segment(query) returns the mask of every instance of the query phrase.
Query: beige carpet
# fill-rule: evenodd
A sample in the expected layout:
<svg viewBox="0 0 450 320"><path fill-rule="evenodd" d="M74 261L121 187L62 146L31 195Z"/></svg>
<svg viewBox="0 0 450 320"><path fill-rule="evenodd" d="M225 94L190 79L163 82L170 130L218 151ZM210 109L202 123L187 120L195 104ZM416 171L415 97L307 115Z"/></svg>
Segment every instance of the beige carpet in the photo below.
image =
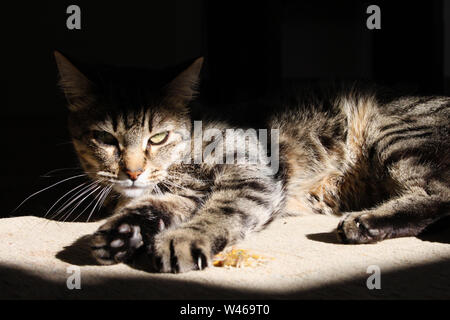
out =
<svg viewBox="0 0 450 320"><path fill-rule="evenodd" d="M116 265L112 266L99 266L94 264L88 253L86 236L95 231L102 222L88 223L60 223L30 216L0 219L0 298L13 299L31 298L36 299L60 298L69 299L101 298L162 299L228 299L251 298L301 299L433 298L450 299L450 248L448 230L427 237L394 239L371 245L344 245L337 242L333 231L338 219L325 216L311 216L281 219L275 222L266 230L253 236L238 246L271 258L265 264L251 268L231 269L215 267L183 274L152 274L142 270L139 266ZM372 265L379 266L381 273L381 289L368 290L366 283L368 276L367 268ZM72 265L80 266L81 290L67 288L66 281L70 275L66 269Z"/></svg>

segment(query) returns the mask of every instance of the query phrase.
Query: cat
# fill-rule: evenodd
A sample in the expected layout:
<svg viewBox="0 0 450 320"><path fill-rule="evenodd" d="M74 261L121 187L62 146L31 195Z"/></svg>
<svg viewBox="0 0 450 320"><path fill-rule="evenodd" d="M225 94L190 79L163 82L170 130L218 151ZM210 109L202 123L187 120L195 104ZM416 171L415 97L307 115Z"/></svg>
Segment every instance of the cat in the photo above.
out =
<svg viewBox="0 0 450 320"><path fill-rule="evenodd" d="M107 71L94 79L84 73L59 52L55 52L61 87L68 101L70 131L75 149L82 167L95 183L111 192L104 203L112 217L93 234L92 253L100 264L111 264L134 261L139 255L148 255L153 271L179 273L211 266L213 256L225 248L245 238L249 233L262 230L277 217L310 213L342 216L336 230L342 243L355 244L371 243L390 238L419 235L427 226L449 214L450 188L450 97L403 97L383 100L374 92L351 88L324 99L311 93L307 98L294 95L278 105L272 104L253 115L255 119L265 119L260 128L278 129L278 165L275 170L264 163L217 163L217 154L212 153L199 163L182 162L193 155L185 152L192 149L193 120L202 120L203 130L212 129L224 133L233 124L205 116L207 107L195 103L204 58L199 58L171 78L160 73L152 80L144 72L130 76ZM244 146L264 157L266 150L242 143L233 152L245 152ZM245 112L238 109L237 119ZM216 147L225 142L217 141Z"/></svg>

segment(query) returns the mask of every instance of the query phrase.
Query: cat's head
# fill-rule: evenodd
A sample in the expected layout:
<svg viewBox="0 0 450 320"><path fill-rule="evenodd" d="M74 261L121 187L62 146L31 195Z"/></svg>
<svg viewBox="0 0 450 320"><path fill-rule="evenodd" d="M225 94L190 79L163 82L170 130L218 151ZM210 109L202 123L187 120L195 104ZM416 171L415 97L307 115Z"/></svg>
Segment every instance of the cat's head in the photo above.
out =
<svg viewBox="0 0 450 320"><path fill-rule="evenodd" d="M91 178L113 186L118 193L128 197L135 197L153 189L155 185L166 177L168 168L173 164L181 161L190 147L190 139L191 122L187 107L195 95L203 58L199 58L183 71L171 79L160 73L115 71L115 69L105 69L90 76L83 73L58 52L54 52L60 76L60 84L67 99L70 112L69 119L69 130L82 167Z"/></svg>

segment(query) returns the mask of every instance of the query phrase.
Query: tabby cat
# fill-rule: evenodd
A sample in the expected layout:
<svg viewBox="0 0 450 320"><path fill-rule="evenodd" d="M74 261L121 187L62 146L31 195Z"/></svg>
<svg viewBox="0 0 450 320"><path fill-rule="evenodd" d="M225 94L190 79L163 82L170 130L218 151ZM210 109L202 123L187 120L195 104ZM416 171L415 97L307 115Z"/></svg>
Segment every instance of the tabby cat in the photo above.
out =
<svg viewBox="0 0 450 320"><path fill-rule="evenodd" d="M210 266L213 255L244 238L251 232L261 230L276 217L312 213L343 216L336 231L342 242L352 244L370 243L390 238L419 235L428 225L449 214L450 188L450 97L405 97L392 100L379 99L377 94L350 89L327 99L292 97L281 105L272 105L254 116L255 120L264 119L258 128L278 129L278 166L275 170L266 163L218 163L213 152L199 163L180 160L194 156L185 151L192 149L193 120L202 120L203 130L210 128L224 132L233 124L203 116L195 102L203 59L199 58L171 79L159 72L153 79L144 72L130 76L110 69L93 77L78 69L61 54L55 51L61 86L68 101L70 133L82 167L95 183L111 190L104 205L113 215L93 236L92 255L102 264L128 262L146 254L154 270L160 272L185 272ZM245 143L237 147L235 153L249 145Z"/></svg>

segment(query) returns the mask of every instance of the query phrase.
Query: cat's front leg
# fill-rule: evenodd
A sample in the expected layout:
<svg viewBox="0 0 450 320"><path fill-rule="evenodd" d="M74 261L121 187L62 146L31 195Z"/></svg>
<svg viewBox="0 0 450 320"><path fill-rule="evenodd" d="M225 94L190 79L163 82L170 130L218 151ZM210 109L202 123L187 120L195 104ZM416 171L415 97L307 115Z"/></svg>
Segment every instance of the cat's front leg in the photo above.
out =
<svg viewBox="0 0 450 320"><path fill-rule="evenodd" d="M93 256L99 263L108 265L123 262L131 262L140 252L147 253L152 251L155 235L170 226L176 225L189 218L195 208L195 204L187 199L180 199L175 196L168 196L167 199L160 199L156 200L151 198L143 199L133 202L121 208L103 225L96 231L92 237L91 247Z"/></svg>
<svg viewBox="0 0 450 320"><path fill-rule="evenodd" d="M159 231L164 229L170 222L170 217L153 212L149 206L142 206L134 208L124 207L120 213L111 218L94 233L91 244L92 254L100 264L112 264L130 261L139 251L144 249L152 244L153 238Z"/></svg>
<svg viewBox="0 0 450 320"><path fill-rule="evenodd" d="M211 265L213 256L228 246L244 239L249 232L261 230L277 213L281 204L281 192L276 183L268 184L268 181L253 180L239 183L241 188L228 187L214 191L199 212L190 220L175 228L166 229L155 236L155 250L154 254L155 266L160 272L168 272L179 273L194 270L200 270Z"/></svg>
<svg viewBox="0 0 450 320"><path fill-rule="evenodd" d="M228 239L222 235L217 235L193 225L170 230L157 235L155 239L155 252L153 257L154 265L157 271L162 272L180 273L195 270L201 270L211 265L213 255L221 251L228 243Z"/></svg>

